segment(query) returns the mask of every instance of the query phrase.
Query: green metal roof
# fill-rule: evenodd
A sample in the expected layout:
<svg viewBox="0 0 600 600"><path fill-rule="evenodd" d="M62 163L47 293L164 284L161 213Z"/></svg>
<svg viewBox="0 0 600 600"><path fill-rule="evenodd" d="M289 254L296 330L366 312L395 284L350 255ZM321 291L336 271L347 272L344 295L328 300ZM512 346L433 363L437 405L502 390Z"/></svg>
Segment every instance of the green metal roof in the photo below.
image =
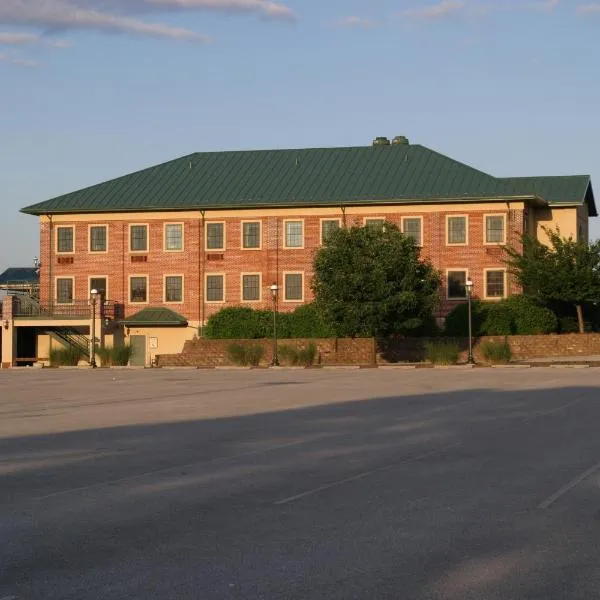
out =
<svg viewBox="0 0 600 600"><path fill-rule="evenodd" d="M123 324L129 327L150 326L187 326L187 320L179 314L167 308L161 307L154 308L150 307L142 310L121 321Z"/></svg>
<svg viewBox="0 0 600 600"><path fill-rule="evenodd" d="M420 145L401 145L314 149L237 151L196 153L103 183L24 208L22 212L33 214L218 209L352 205L390 202L401 203L449 200L468 200L529 197L535 194L536 186L525 180L496 178ZM563 187L570 201L577 196L580 188L578 177L572 189L567 182L553 190ZM577 201L584 202L585 193Z"/></svg>

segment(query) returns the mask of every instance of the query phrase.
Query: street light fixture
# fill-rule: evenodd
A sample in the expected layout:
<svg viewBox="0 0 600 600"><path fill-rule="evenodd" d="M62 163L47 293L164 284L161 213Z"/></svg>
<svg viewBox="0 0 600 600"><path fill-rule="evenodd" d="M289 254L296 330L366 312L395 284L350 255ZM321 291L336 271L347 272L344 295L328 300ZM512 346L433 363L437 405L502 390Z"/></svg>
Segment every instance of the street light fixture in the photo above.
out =
<svg viewBox="0 0 600 600"><path fill-rule="evenodd" d="M467 279L465 285L468 302L468 349L468 364L474 364L473 350L472 335L472 300L473 282L471 279Z"/></svg>
<svg viewBox="0 0 600 600"><path fill-rule="evenodd" d="M99 292L95 289L90 290L90 297L92 309L91 328L91 339L90 362L90 367L96 368L95 351L95 334L96 312L96 304L99 296Z"/></svg>
<svg viewBox="0 0 600 600"><path fill-rule="evenodd" d="M272 296L273 302L273 340L272 359L271 366L279 366L278 352L277 345L277 300L279 288L277 284L273 283L269 288Z"/></svg>

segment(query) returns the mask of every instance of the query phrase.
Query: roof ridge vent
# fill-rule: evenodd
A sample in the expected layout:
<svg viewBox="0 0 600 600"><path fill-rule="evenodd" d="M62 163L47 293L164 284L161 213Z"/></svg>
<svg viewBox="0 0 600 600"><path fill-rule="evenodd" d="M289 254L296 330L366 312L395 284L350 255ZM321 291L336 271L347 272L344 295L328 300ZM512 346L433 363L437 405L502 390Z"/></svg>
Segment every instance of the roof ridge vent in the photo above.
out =
<svg viewBox="0 0 600 600"><path fill-rule="evenodd" d="M409 145L409 139L405 136L395 136L392 141L392 145Z"/></svg>
<svg viewBox="0 0 600 600"><path fill-rule="evenodd" d="M383 136L377 136L373 141L373 146L388 146L390 145L390 141L387 137Z"/></svg>

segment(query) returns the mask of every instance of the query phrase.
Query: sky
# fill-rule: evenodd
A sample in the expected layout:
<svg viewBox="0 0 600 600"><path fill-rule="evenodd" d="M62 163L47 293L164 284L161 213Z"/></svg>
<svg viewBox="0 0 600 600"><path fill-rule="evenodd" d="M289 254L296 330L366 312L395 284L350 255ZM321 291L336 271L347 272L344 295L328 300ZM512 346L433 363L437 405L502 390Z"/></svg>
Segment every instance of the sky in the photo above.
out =
<svg viewBox="0 0 600 600"><path fill-rule="evenodd" d="M600 135L600 78L596 77L600 55L600 1L577 0L0 0L0 271L9 266L31 266L39 251L37 218L18 213L21 207L196 151L369 145L374 137L401 135L496 176L590 174L600 195L600 165L597 146ZM592 219L591 236L600 238L600 219Z"/></svg>

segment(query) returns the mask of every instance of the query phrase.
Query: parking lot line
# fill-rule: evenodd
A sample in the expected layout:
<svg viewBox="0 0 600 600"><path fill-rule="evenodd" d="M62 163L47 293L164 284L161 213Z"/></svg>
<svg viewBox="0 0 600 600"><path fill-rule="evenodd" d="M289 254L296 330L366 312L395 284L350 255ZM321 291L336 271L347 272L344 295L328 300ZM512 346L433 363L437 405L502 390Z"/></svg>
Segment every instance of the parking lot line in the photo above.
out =
<svg viewBox="0 0 600 600"><path fill-rule="evenodd" d="M600 469L600 462L598 462L565 485L538 505L537 509L547 509L558 500L595 472Z"/></svg>

